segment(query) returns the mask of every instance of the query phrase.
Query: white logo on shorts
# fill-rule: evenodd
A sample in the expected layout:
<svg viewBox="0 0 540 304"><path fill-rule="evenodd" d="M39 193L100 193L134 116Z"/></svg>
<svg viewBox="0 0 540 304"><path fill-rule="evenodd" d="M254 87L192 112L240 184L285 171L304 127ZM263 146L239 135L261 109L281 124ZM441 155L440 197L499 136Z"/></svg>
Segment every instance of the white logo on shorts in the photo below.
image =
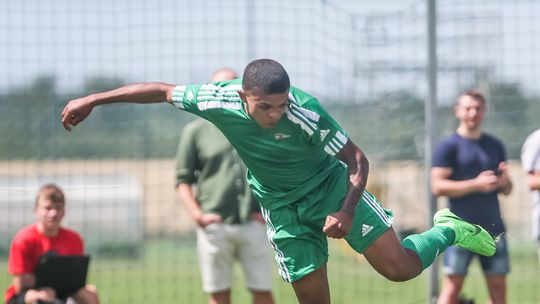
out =
<svg viewBox="0 0 540 304"><path fill-rule="evenodd" d="M362 237L366 236L373 228L374 227L369 225L363 224L362 227Z"/></svg>

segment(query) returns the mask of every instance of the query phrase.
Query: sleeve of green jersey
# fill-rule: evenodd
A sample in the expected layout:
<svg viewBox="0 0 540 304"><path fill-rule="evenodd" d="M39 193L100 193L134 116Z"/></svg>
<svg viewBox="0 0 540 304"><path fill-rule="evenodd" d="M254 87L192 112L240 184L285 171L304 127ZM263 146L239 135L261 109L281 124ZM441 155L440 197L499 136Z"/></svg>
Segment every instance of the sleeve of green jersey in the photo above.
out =
<svg viewBox="0 0 540 304"><path fill-rule="evenodd" d="M227 113L227 111L238 110L243 106L237 91L237 86L229 85L233 82L217 82L215 83L209 83L201 85L180 85L175 87L172 100L174 105L178 108L194 114L212 122L219 120L219 116Z"/></svg>
<svg viewBox="0 0 540 304"><path fill-rule="evenodd" d="M199 116L205 118L204 112L199 110L198 103L198 96L201 85L179 85L174 88L172 100L173 101L173 105L180 109L181 109Z"/></svg>
<svg viewBox="0 0 540 304"><path fill-rule="evenodd" d="M326 111L317 100L313 98L304 103L302 107L317 114L318 116L315 132L311 136L312 141L316 144L319 144L328 154L333 155L338 153L348 141L348 134L343 129Z"/></svg>

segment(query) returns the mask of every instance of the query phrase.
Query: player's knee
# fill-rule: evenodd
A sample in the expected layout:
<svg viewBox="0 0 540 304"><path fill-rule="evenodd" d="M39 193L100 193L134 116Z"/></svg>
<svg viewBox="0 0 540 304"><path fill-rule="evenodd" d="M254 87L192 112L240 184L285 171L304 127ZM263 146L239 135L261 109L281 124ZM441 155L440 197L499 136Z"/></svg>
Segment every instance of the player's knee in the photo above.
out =
<svg viewBox="0 0 540 304"><path fill-rule="evenodd" d="M402 282L406 281L410 279L410 277L398 272L389 272L382 275L389 280L395 282Z"/></svg>
<svg viewBox="0 0 540 304"><path fill-rule="evenodd" d="M379 272L386 278L391 281L398 282L402 282L410 279L415 276L411 274L409 265L407 265L402 261L396 260L398 261L393 261L386 264L384 266Z"/></svg>

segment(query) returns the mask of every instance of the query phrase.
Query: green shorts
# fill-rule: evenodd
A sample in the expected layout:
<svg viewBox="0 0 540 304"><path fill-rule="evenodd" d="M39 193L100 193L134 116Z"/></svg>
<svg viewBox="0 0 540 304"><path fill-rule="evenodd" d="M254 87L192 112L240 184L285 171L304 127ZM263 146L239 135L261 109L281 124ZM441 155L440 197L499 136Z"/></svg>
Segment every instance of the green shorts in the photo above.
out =
<svg viewBox="0 0 540 304"><path fill-rule="evenodd" d="M316 270L327 262L328 256L328 247L327 236L322 231L327 215L339 210L343 199L343 191L331 191L324 199L313 202L309 196L299 202L281 207L275 210L267 210L262 207L263 215L267 223L267 235L274 249L279 273L285 282L293 282ZM386 231L391 227L393 216L390 210L382 208L376 198L370 193L365 191L360 202L357 204L352 229L345 239L354 250L361 253Z"/></svg>

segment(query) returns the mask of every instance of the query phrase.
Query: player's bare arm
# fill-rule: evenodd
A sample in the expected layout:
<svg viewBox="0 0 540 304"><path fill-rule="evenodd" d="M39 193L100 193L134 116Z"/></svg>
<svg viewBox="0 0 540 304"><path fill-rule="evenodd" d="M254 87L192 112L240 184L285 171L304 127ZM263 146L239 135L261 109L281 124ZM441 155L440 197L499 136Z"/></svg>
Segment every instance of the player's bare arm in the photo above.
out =
<svg viewBox="0 0 540 304"><path fill-rule="evenodd" d="M150 83L144 83L128 85L117 89L105 92L93 94L84 97L69 101L62 113L62 122L66 130L71 131L71 127L77 125L87 117L95 106L113 103L152 103L167 102L172 103L172 95L175 85L158 82L152 82Z"/></svg>
<svg viewBox="0 0 540 304"><path fill-rule="evenodd" d="M347 164L349 180L348 189L340 211L328 215L323 230L329 237L338 238L344 238L349 232L352 225L352 221L357 203L365 190L369 171L369 164L365 155L353 142L349 140L338 154L338 158L346 164Z"/></svg>
<svg viewBox="0 0 540 304"><path fill-rule="evenodd" d="M363 193L365 189L369 172L369 163L362 150L355 145L350 139L337 155L340 160L346 164L348 169L349 183L348 191L341 209L350 215L354 215L356 205Z"/></svg>
<svg viewBox="0 0 540 304"><path fill-rule="evenodd" d="M482 172L476 177L472 179L458 181L450 179L452 172L452 168L436 167L431 168L431 176L432 186L431 184L432 193L436 196L445 196L453 198L461 197L470 193L479 192L488 193L496 190L498 186L497 182L498 178L495 172L491 170L487 170Z"/></svg>

